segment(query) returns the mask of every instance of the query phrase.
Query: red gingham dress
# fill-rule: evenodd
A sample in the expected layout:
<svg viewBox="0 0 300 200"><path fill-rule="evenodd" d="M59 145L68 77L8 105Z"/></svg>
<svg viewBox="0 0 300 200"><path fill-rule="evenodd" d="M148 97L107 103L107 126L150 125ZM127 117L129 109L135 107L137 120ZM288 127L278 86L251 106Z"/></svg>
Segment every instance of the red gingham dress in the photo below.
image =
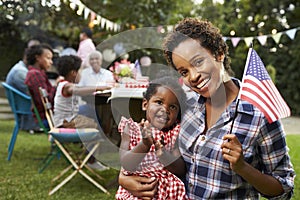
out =
<svg viewBox="0 0 300 200"><path fill-rule="evenodd" d="M158 190L154 200L183 200L188 199L185 191L185 187L183 182L176 176L164 168L163 164L160 163L155 153L155 148L153 144L143 160L139 165L137 171L133 172L126 171L122 167L123 174L128 175L135 175L147 177L156 177L158 180ZM130 150L136 146L142 139L140 128L137 122L135 122L131 119L122 118L119 124L119 132L122 134L126 124L129 124L130 136L131 136L129 148ZM173 148L177 137L179 133L180 126L178 123L173 129L166 132L160 131L153 128L152 133L155 140L161 140L161 136L163 135L164 142L166 150L169 150ZM115 197L119 200L137 200L139 199L123 188L120 185Z"/></svg>

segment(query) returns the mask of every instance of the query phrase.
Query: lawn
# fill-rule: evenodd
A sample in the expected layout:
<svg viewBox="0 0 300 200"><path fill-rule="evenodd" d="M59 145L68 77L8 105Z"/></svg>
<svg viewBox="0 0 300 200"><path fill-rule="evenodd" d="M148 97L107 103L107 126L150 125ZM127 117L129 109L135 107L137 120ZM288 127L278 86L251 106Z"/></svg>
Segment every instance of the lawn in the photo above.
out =
<svg viewBox="0 0 300 200"><path fill-rule="evenodd" d="M38 173L38 168L42 159L50 151L50 145L45 134L39 134L31 135L25 131L20 131L17 140L11 161L6 161L7 153L7 148L13 127L13 121L0 121L0 161L0 200L38 200L42 199L73 200L87 200L105 200L114 199L114 194L117 188L117 184L116 179L118 174L118 170L112 169L98 173L105 179L101 182L108 190L112 194L108 196L91 184L79 174L57 192L49 197L48 192L51 186L51 179L59 173L67 165L64 159L55 159L43 173ZM300 144L300 135L287 135L287 142L290 149L290 155L297 174L300 174ZM300 182L299 178L296 178L295 183L295 191L293 199L300 199Z"/></svg>
<svg viewBox="0 0 300 200"><path fill-rule="evenodd" d="M118 170L114 169L98 172L105 179L99 183L106 187L111 194L110 196L104 193L89 182L79 174L78 174L58 191L49 197L48 193L51 187L51 180L62 170L68 165L64 158L59 159L55 158L49 166L42 173L38 173L38 169L42 160L50 150L50 145L45 134L37 134L31 135L25 131L20 131L17 139L11 161L6 161L7 153L7 149L14 123L13 121L4 121L0 121L0 174L0 200L40 200L44 199L75 200L87 200L108 200L113 199L117 188L117 181Z"/></svg>

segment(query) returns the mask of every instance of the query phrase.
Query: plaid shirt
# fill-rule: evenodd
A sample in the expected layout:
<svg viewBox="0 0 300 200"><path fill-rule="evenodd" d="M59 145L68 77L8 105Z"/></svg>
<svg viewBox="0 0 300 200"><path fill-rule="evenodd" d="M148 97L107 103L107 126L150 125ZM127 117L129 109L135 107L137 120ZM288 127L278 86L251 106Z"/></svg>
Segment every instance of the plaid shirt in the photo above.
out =
<svg viewBox="0 0 300 200"><path fill-rule="evenodd" d="M179 144L182 155L187 165L186 186L186 190L189 198L194 199L259 199L259 193L248 183L241 177L231 170L229 162L223 158L220 146L223 141L222 139L225 134L229 133L236 107L236 100L229 106L228 106L214 126L207 130L206 135L201 135L205 127L205 98L193 95L188 101L189 108L183 118L181 124L181 130L179 136ZM238 114L234 122L232 133L237 136L242 145L244 158L250 165L262 172L270 175L277 179L282 185L284 190L284 194L273 199L290 199L293 192L295 173L288 154L288 148L286 144L284 131L279 121L269 124L263 114L257 108L246 102L240 100L238 107ZM233 79L236 83L238 86L238 81Z"/></svg>
<svg viewBox="0 0 300 200"><path fill-rule="evenodd" d="M47 90L49 102L51 102L53 108L55 90L56 92L56 87L53 87L49 81L47 76L44 70L38 69L31 66L29 66L28 69L29 70L26 77L25 82L27 86L34 103L39 113L42 120L46 119L44 107L42 102L41 99L39 91L39 87L41 87Z"/></svg>
<svg viewBox="0 0 300 200"><path fill-rule="evenodd" d="M158 189L157 193L154 198L154 200L167 200L165 199L174 200L183 200L187 199L184 183L176 176L170 172L165 169L163 164L160 163L158 158L155 153L155 147L153 144L143 160L138 167L137 171L131 172L122 169L122 173L126 175L137 175L145 177L156 177L158 180ZM130 119L122 118L119 124L119 132L122 134L126 124L130 125L129 126L130 137L131 135L129 150L133 149L136 145L142 141L142 137L139 124L133 121L130 117ZM165 147L168 151L174 148L175 142L179 133L180 126L178 123L173 129L166 132L160 131L156 129L152 129L153 138L156 140L161 140L163 134L164 138ZM125 200L129 199L131 200L135 200L139 199L120 186L118 190L115 197L119 200Z"/></svg>

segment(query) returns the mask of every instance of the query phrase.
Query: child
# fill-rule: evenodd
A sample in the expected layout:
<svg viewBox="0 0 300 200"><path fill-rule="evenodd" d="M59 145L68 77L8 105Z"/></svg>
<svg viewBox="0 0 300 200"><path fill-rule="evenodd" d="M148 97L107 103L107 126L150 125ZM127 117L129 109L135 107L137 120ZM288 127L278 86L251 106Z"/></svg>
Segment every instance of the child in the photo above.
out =
<svg viewBox="0 0 300 200"><path fill-rule="evenodd" d="M121 133L120 158L122 167L121 172L126 175L137 175L147 177L153 177L158 180L158 188L154 199L187 199L183 182L178 178L185 174L185 165L180 155L176 142L180 127L179 122L181 118L181 113L184 109L186 95L176 79L165 77L156 80L149 84L142 103L142 109L146 111L146 121L142 120L140 124L131 119L122 118L119 125L119 132ZM139 199L120 186L116 195L116 199Z"/></svg>
<svg viewBox="0 0 300 200"><path fill-rule="evenodd" d="M78 114L79 107L78 104L78 96L91 95L94 91L109 89L108 87L101 86L81 87L77 86L76 83L79 76L78 71L81 65L81 60L78 56L72 55L67 55L59 58L57 66L58 71L60 75L64 77L64 80L58 83L57 90L55 95L54 104L54 123L55 127L74 128L97 128L98 126L94 119Z"/></svg>
<svg viewBox="0 0 300 200"><path fill-rule="evenodd" d="M101 90L110 89L106 86L92 86L80 87L76 85L79 78L78 71L81 65L81 60L78 56L72 55L61 56L58 60L57 67L60 76L65 77L63 81L59 82L57 88L54 100L54 123L55 127L72 128L98 128L98 123L95 122L95 120L86 116L78 114L78 96L90 95L94 93L93 92ZM88 162L88 166L94 169L100 170L104 170L109 169L96 160L93 155Z"/></svg>

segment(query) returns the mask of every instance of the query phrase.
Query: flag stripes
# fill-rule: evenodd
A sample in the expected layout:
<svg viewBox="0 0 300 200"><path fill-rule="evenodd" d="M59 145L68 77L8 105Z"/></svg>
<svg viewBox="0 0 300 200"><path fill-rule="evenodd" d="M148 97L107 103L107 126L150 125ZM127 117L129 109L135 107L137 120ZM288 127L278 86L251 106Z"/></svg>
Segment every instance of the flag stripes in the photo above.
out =
<svg viewBox="0 0 300 200"><path fill-rule="evenodd" d="M239 95L239 99L245 100L257 107L262 112L263 112L269 123L273 122L281 118L290 116L290 110L288 106L282 97L272 81L265 68L261 60L257 54L254 50L250 49L248 55L245 70L241 87Z"/></svg>

